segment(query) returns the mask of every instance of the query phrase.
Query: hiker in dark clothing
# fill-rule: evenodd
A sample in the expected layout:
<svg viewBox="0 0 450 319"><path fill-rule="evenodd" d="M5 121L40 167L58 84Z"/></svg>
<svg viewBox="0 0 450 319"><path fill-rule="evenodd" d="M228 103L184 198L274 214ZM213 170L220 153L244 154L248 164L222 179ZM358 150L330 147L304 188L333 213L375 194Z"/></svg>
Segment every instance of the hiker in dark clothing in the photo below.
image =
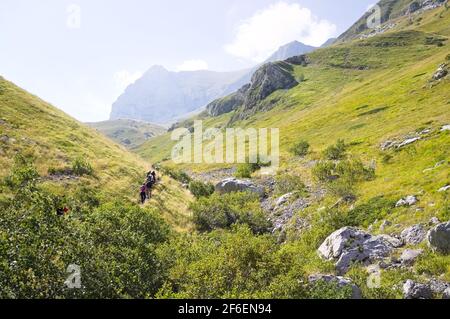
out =
<svg viewBox="0 0 450 319"><path fill-rule="evenodd" d="M57 216L63 216L69 212L69 208L67 207L61 207L63 208L58 208L57 211Z"/></svg>
<svg viewBox="0 0 450 319"><path fill-rule="evenodd" d="M149 177L146 182L146 198L149 199L150 199L151 195L151 190L153 186L153 182L152 178Z"/></svg>
<svg viewBox="0 0 450 319"><path fill-rule="evenodd" d="M147 188L145 184L141 186L140 191L141 204L144 204L146 200L147 196Z"/></svg>
<svg viewBox="0 0 450 319"><path fill-rule="evenodd" d="M156 172L154 171L152 171L151 174L152 175L154 184L156 184L157 179L156 174Z"/></svg>

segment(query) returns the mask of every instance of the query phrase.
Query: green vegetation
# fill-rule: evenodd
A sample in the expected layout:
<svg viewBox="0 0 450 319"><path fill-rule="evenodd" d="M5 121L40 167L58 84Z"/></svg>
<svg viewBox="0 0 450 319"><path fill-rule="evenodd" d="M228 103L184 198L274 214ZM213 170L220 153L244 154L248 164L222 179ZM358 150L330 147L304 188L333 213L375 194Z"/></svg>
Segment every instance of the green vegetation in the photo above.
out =
<svg viewBox="0 0 450 319"><path fill-rule="evenodd" d="M310 144L306 141L302 140L302 141L296 143L291 149L291 153L292 153L297 156L306 156L308 153L310 148Z"/></svg>
<svg viewBox="0 0 450 319"><path fill-rule="evenodd" d="M202 232L207 232L218 229L225 229L230 227L234 224L245 224L249 226L254 233L263 233L267 231L270 225L264 213L261 209L258 196L252 193L233 193L222 195L214 194L208 198L204 197L200 198L197 202L191 204L191 209L193 213L193 221L197 229Z"/></svg>
<svg viewBox="0 0 450 319"><path fill-rule="evenodd" d="M275 194L280 196L289 193L294 193L298 195L302 195L306 193L306 187L302 180L301 176L290 174L284 173L286 174L280 174L275 177L276 184L275 185Z"/></svg>
<svg viewBox="0 0 450 319"><path fill-rule="evenodd" d="M253 173L259 170L261 167L259 164L255 163L246 163L238 165L235 175L236 177L241 178L251 178Z"/></svg>
<svg viewBox="0 0 450 319"><path fill-rule="evenodd" d="M293 67L290 71L297 79L301 75L306 79L293 89L275 92L265 101L275 107L233 124L237 127L280 127L281 167L274 184L273 197L292 192L308 198L311 206L294 212L281 237L273 228L256 195L250 193L212 194L212 185L192 180L186 172L201 173L228 165L184 164L176 167L167 159L174 144L169 134L158 136L136 149L144 159L163 164L157 169L163 179L157 184L147 205L142 207L137 206L136 192L149 165L43 102L0 79L1 135L9 137L1 140L0 173L2 180L0 198L0 297L155 298L349 298L351 290L322 282L311 284L308 279L311 274L335 274L335 265L318 257L317 249L331 233L344 226L373 229L374 233L384 232L378 227L384 219L392 224L385 233L398 235L405 227L420 223L428 226L431 216L446 222L450 217L448 193L437 191L449 182L450 133L440 128L450 122L448 110L450 95L448 76L430 86L430 80L439 65L448 59L448 49L427 39L449 39L450 13L441 8L421 13L411 25L406 18L396 20L396 27L384 33L367 39L344 42L309 54L310 65ZM433 252L423 243L415 246L425 251L412 267L382 269L380 287L373 289L367 287L368 272L363 264L353 264L346 276L362 289L363 298L402 298L401 288L406 279L424 281L437 277L450 282L449 256ZM68 290L61 284L67 277L66 268L71 263L80 265L83 272L82 290ZM427 128L432 130L415 143L390 150L381 150L380 145L387 140L403 141ZM204 127L226 128L233 113L216 117L196 116L204 120ZM257 165L246 164L238 167L238 176L260 179ZM420 202L412 207L395 207L395 203L407 194L420 194ZM393 15L401 10L406 1L381 1ZM356 24L345 37L349 39L362 32ZM62 207L70 207L70 212L62 217L55 214ZM179 183L188 184L195 201ZM81 159L76 168L81 173L75 174L74 159Z"/></svg>
<svg viewBox="0 0 450 319"><path fill-rule="evenodd" d="M336 144L328 147L324 150L323 156L328 160L339 160L344 158L346 154L345 153L347 146L346 146L344 141L342 140L338 140Z"/></svg>
<svg viewBox="0 0 450 319"><path fill-rule="evenodd" d="M206 183L199 181L191 181L189 184L189 189L194 196L194 197L198 199L202 197L207 197L211 196L214 192L215 190L214 185L210 183Z"/></svg>

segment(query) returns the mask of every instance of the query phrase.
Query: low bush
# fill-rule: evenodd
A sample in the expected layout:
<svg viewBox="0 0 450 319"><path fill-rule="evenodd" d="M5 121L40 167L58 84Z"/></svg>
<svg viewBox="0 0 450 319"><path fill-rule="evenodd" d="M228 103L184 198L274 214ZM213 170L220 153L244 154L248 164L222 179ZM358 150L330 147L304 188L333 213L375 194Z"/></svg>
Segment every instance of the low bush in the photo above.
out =
<svg viewBox="0 0 450 319"><path fill-rule="evenodd" d="M206 183L199 181L191 181L189 184L189 189L194 196L198 199L202 197L208 197L212 195L214 193L215 189L214 185L210 183Z"/></svg>
<svg viewBox="0 0 450 319"><path fill-rule="evenodd" d="M306 141L303 140L298 142L291 148L290 152L297 156L306 156L308 153L310 148L310 144Z"/></svg>
<svg viewBox="0 0 450 319"><path fill-rule="evenodd" d="M275 177L275 194L279 196L289 193L293 193L304 194L306 191L306 187L302 180L300 176L292 174L282 174Z"/></svg>
<svg viewBox="0 0 450 319"><path fill-rule="evenodd" d="M72 171L74 175L80 176L89 175L87 176L92 176L94 175L94 171L90 163L86 160L80 157L78 157L73 161L72 166Z"/></svg>
<svg viewBox="0 0 450 319"><path fill-rule="evenodd" d="M215 193L208 198L202 197L196 202L192 203L190 207L193 212L193 221L197 229L202 232L209 232L216 229L225 229L234 224L246 224L251 228L254 233L262 233L268 230L270 224L260 206L258 195L247 192L238 192L222 195Z"/></svg>
<svg viewBox="0 0 450 319"><path fill-rule="evenodd" d="M331 161L321 161L312 170L314 177L319 181L325 183L326 188L334 195L346 199L353 199L355 195L355 188L357 183L372 180L375 176L375 172L373 168L365 167L363 163L359 160L351 159L353 160L346 160L335 163Z"/></svg>
<svg viewBox="0 0 450 319"><path fill-rule="evenodd" d="M178 170L173 168L167 167L162 167L161 165L160 170L160 172L168 176L181 183L185 184L189 184L192 180L189 175L185 172L181 170Z"/></svg>
<svg viewBox="0 0 450 319"><path fill-rule="evenodd" d="M323 153L324 158L328 159L329 160L340 160L344 158L346 154L345 154L347 147L344 141L345 140L338 140L336 144L331 146L327 147Z"/></svg>

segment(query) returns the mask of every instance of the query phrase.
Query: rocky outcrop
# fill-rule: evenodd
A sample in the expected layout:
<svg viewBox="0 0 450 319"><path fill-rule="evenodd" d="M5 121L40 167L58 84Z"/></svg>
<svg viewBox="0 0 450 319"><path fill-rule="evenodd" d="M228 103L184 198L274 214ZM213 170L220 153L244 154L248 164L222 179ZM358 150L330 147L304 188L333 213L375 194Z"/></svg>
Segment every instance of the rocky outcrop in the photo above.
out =
<svg viewBox="0 0 450 319"><path fill-rule="evenodd" d="M402 239L406 244L410 244L415 245L419 244L425 239L426 235L426 231L423 225L419 224L415 225L407 228L402 231L400 235Z"/></svg>
<svg viewBox="0 0 450 319"><path fill-rule="evenodd" d="M218 116L239 109L239 112L233 116L232 121L245 118L257 112L261 107L260 103L275 91L283 89L289 89L299 84L292 74L293 69L293 65L300 65L305 66L309 63L306 56L294 56L282 62L269 62L260 67L253 75L251 79L251 83L244 86L238 91L223 98L218 99L210 103L207 107L208 114L212 116Z"/></svg>
<svg viewBox="0 0 450 319"><path fill-rule="evenodd" d="M423 252L424 251L420 249L416 250L415 250L408 249L404 250L400 258L401 263L406 266L411 266Z"/></svg>
<svg viewBox="0 0 450 319"><path fill-rule="evenodd" d="M338 230L329 236L318 249L319 256L327 260L336 260L336 269L339 274L345 274L352 263L358 262L362 262L365 264L369 264L376 260L383 259L384 257L388 257L394 248L392 244L386 238L387 235L382 236L374 236L357 229L350 227L345 227Z"/></svg>
<svg viewBox="0 0 450 319"><path fill-rule="evenodd" d="M450 254L450 222L445 222L447 223L442 223L438 225L429 231L427 235L428 242L430 247L434 250L440 253L446 254Z"/></svg>
<svg viewBox="0 0 450 319"><path fill-rule="evenodd" d="M250 84L247 84L237 91L237 92L222 98L216 100L207 105L207 113L211 116L217 116L228 113L238 108L243 105L245 101L246 95L250 87Z"/></svg>
<svg viewBox="0 0 450 319"><path fill-rule="evenodd" d="M433 297L433 293L430 286L431 285L418 283L411 280L407 280L404 284L403 286L403 290L404 298L407 299L430 299Z"/></svg>
<svg viewBox="0 0 450 319"><path fill-rule="evenodd" d="M309 282L312 284L319 282L332 283L337 285L337 287L341 288L348 287L350 286L352 290L352 294L351 299L362 299L362 293L360 288L351 281L352 280L341 276L337 276L320 274L317 274L309 276Z"/></svg>
<svg viewBox="0 0 450 319"><path fill-rule="evenodd" d="M249 181L243 180L239 180L235 178L230 178L222 181L218 183L215 187L216 192L223 194L235 192L251 192L255 193L261 197L265 196L265 191L264 187L256 185Z"/></svg>
<svg viewBox="0 0 450 319"><path fill-rule="evenodd" d="M413 195L411 195L401 199L396 203L396 207L408 206L412 206L416 204L418 201L417 197Z"/></svg>
<svg viewBox="0 0 450 319"><path fill-rule="evenodd" d="M259 102L263 100L275 91L282 89L289 89L299 84L291 73L292 69L292 65L286 62L277 62L275 63L267 63L257 70L252 77L251 84L246 97L244 108L247 110L255 108Z"/></svg>
<svg viewBox="0 0 450 319"><path fill-rule="evenodd" d="M446 76L448 75L449 71L448 72L448 67L446 63L444 63L440 65L433 75L432 79L435 81L439 81L440 80Z"/></svg>

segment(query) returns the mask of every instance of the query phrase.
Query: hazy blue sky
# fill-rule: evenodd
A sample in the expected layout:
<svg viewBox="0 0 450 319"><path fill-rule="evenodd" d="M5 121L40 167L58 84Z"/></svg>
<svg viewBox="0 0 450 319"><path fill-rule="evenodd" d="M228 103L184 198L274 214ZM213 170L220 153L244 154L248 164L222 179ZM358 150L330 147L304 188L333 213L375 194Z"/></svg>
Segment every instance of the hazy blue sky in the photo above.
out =
<svg viewBox="0 0 450 319"><path fill-rule="evenodd" d="M127 85L154 64L162 65L171 70L183 70L206 69L222 71L247 68L263 60L281 45L294 40L298 40L312 45L319 45L331 36L337 36L358 19L374 0L192 0L38 0L0 0L0 75L48 101L81 121L94 121L108 119L111 105Z"/></svg>

